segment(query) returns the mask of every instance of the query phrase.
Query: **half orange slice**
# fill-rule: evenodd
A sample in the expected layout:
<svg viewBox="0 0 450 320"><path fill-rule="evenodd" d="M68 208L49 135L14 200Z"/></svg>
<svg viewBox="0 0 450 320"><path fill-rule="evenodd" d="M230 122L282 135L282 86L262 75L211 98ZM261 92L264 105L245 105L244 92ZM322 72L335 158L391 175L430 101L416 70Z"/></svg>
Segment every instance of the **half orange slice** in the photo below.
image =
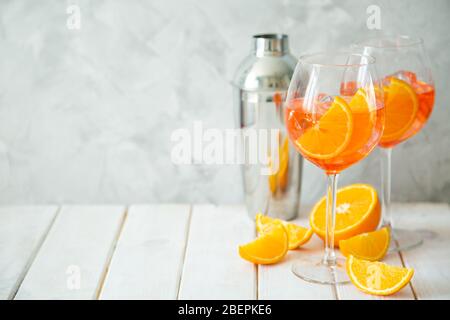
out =
<svg viewBox="0 0 450 320"><path fill-rule="evenodd" d="M367 184L353 184L337 190L334 245L338 246L340 240L345 240L361 233L374 231L377 227L381 216L381 208L376 191L373 187ZM325 238L326 222L326 197L323 197L314 207L311 212L310 219L310 224L314 232L323 239Z"/></svg>

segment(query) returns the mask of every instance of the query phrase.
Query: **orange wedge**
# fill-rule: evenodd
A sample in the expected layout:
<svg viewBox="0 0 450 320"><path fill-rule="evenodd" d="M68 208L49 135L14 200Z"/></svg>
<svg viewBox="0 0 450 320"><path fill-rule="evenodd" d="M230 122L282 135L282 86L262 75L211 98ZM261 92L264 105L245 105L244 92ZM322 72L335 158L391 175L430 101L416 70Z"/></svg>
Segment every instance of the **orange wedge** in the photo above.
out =
<svg viewBox="0 0 450 320"><path fill-rule="evenodd" d="M360 290L368 294L385 296L394 294L400 290L409 283L414 273L414 269L387 265L387 264L380 262L372 262L358 259L350 255L346 263L346 269L352 283Z"/></svg>
<svg viewBox="0 0 450 320"><path fill-rule="evenodd" d="M269 227L269 230L272 224L280 223L284 225L288 234L289 242L289 250L293 250L306 243L311 239L313 233L312 229L307 228L291 223L286 222L281 220L272 218L264 215L259 212L256 216L256 229L259 234L264 234Z"/></svg>
<svg viewBox="0 0 450 320"><path fill-rule="evenodd" d="M372 261L377 261L382 259L386 254L388 250L390 242L390 236L389 229L385 227L379 230L373 232L365 233L355 236L346 240L340 240L339 245L340 251L347 257L351 255L357 258Z"/></svg>
<svg viewBox="0 0 450 320"><path fill-rule="evenodd" d="M322 117L308 129L297 139L296 143L301 152L305 155L317 159L330 159L336 156L346 148L350 141L353 128L353 120L352 113L348 105L344 99L338 96L334 100L332 104Z"/></svg>
<svg viewBox="0 0 450 320"><path fill-rule="evenodd" d="M273 218L268 216L261 213L257 213L255 217L255 220L256 230L259 235L266 233L266 229L270 229L272 226L272 224L278 223L283 224L281 220L279 219Z"/></svg>
<svg viewBox="0 0 450 320"><path fill-rule="evenodd" d="M310 240L313 234L313 233L312 229L303 227L292 223L286 223L285 226L287 230L289 238L289 250L293 250L296 249L306 243Z"/></svg>
<svg viewBox="0 0 450 320"><path fill-rule="evenodd" d="M266 229L264 234L263 234L255 240L247 244L239 246L239 254L243 259L256 264L271 264L276 263L282 260L288 251L289 240L288 239L288 234L285 227L280 223L275 223Z"/></svg>
<svg viewBox="0 0 450 320"><path fill-rule="evenodd" d="M377 227L381 216L381 210L380 205L376 191L373 187L367 184L353 184L337 190L334 245L338 246L340 240L348 239L361 233L374 231ZM326 197L322 197L312 209L310 217L310 224L314 232L323 239L325 238L326 218Z"/></svg>
<svg viewBox="0 0 450 320"><path fill-rule="evenodd" d="M416 117L419 107L419 103L417 95L412 87L406 82L396 78L392 78L389 86L385 87L385 125L383 135L380 142L383 143L388 143L400 139L405 132L411 127Z"/></svg>

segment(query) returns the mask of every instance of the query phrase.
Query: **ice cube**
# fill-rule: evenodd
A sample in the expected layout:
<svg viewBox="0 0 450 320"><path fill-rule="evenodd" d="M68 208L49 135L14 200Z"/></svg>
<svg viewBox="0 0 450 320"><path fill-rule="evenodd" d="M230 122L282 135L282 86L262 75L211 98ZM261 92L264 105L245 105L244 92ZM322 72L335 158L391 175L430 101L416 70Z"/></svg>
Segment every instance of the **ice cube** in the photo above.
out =
<svg viewBox="0 0 450 320"><path fill-rule="evenodd" d="M342 82L340 88L340 94L343 96L352 96L356 93L357 89L357 83L354 81L351 81L347 82Z"/></svg>
<svg viewBox="0 0 450 320"><path fill-rule="evenodd" d="M391 78L396 78L404 81L410 84L416 84L417 82L417 78L416 74L410 71L401 70L387 76L383 81L383 84L388 85L390 81Z"/></svg>
<svg viewBox="0 0 450 320"><path fill-rule="evenodd" d="M318 95L318 101L322 103L332 102L335 99L332 96L321 93L321 94Z"/></svg>

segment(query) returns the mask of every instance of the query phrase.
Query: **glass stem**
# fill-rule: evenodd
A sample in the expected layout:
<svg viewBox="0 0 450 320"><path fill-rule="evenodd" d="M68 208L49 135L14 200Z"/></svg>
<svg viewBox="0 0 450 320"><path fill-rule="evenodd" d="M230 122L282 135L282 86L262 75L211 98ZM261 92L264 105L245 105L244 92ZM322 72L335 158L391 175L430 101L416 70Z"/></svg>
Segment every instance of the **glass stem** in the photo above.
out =
<svg viewBox="0 0 450 320"><path fill-rule="evenodd" d="M326 218L326 224L325 247L325 253L323 263L329 266L336 266L336 257L334 247L334 233L335 227L336 205L336 195L338 178L338 174L331 174L327 176L327 195Z"/></svg>
<svg viewBox="0 0 450 320"><path fill-rule="evenodd" d="M391 213L391 162L392 148L380 148L382 155L382 163L381 167L382 173L382 224L381 226L384 227L393 228Z"/></svg>

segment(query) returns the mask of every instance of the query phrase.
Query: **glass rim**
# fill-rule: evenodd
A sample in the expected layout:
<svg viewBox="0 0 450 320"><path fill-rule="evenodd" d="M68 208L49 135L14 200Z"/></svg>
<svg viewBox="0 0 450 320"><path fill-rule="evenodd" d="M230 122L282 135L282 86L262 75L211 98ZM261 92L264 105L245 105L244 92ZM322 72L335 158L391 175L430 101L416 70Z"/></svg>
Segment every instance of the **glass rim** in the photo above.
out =
<svg viewBox="0 0 450 320"><path fill-rule="evenodd" d="M301 55L298 60L301 63L314 66L321 67L362 67L371 65L375 64L376 60L373 56L367 54L359 53L351 51L324 51L322 52L318 52ZM348 57L353 56L355 57L366 58L368 62L360 63L326 63L306 61L309 59L322 56L324 57L329 56L337 56L339 55L344 55Z"/></svg>
<svg viewBox="0 0 450 320"><path fill-rule="evenodd" d="M423 45L423 39L419 37L413 37L408 35L396 34L383 34L385 35L380 35L366 38L353 44L359 47L364 47L380 49L398 48L413 47L419 45ZM376 44L370 42L372 41L382 41L384 40L391 40L396 45L390 44ZM404 43L399 43L398 40L407 41Z"/></svg>

